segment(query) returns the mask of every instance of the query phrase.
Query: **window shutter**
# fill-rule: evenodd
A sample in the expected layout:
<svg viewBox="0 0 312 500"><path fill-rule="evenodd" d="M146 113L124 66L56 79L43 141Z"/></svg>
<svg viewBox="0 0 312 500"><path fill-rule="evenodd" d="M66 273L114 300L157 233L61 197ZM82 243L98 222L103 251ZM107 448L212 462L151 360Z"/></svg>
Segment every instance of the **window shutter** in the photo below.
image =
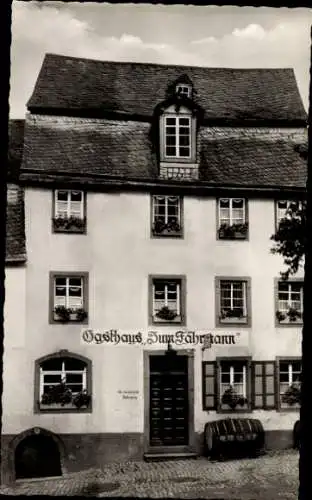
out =
<svg viewBox="0 0 312 500"><path fill-rule="evenodd" d="M276 371L275 362L273 361L261 362L263 361L257 361L252 363L253 370L252 393L252 400L254 409L272 409L276 408Z"/></svg>
<svg viewBox="0 0 312 500"><path fill-rule="evenodd" d="M203 404L203 410L216 410L216 398L217 394L216 387L216 362L203 362Z"/></svg>

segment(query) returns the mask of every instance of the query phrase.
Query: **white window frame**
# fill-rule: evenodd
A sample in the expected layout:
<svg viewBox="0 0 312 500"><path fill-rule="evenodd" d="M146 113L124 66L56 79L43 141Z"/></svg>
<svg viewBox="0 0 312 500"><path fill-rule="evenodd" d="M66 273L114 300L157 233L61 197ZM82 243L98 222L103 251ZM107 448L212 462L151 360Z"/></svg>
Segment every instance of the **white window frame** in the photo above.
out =
<svg viewBox="0 0 312 500"><path fill-rule="evenodd" d="M193 117L189 114L179 114L168 113L164 115L164 160L172 160L176 159L179 160L190 161L192 158L193 149L194 145L192 144L193 138ZM180 145L180 132L179 134L180 120L183 119L188 119L188 125L182 125L183 127L187 127L189 131L188 135L189 139L189 146ZM168 145L171 148L175 148L175 155L167 155L167 137L168 137L167 131L167 127L175 127L175 132L174 137L176 138L175 145ZM180 155L179 147L184 148L188 148L189 152L188 156L184 155ZM174 125L167 125L167 118L176 120ZM174 136L171 133L170 136Z"/></svg>
<svg viewBox="0 0 312 500"><path fill-rule="evenodd" d="M222 401L222 397L225 391L232 386L237 395L247 399L247 363L244 361L235 361L235 363L242 363L242 371L235 370L234 361L229 360L229 362L222 360L220 364L219 392L220 402ZM243 375L243 382L241 383L234 382L234 373L238 373ZM230 382L226 383L222 382L222 374L230 374ZM229 372L222 369L223 365L225 362L229 363L233 362L233 365L230 365L230 370ZM243 393L237 391L237 386L243 386Z"/></svg>
<svg viewBox="0 0 312 500"><path fill-rule="evenodd" d="M72 275L65 276L59 275L61 276L55 275L53 279L53 308L58 307L56 306L64 305L64 307L69 308L73 310L79 309L84 307L84 278L81 276L70 276ZM81 305L77 306L74 306L70 305L69 300L70 296L69 294L69 290L72 285L68 284L70 279L80 279L81 283L80 287L81 291ZM65 304L57 304L56 301L57 294L56 293L56 287L57 289L56 280L58 279L65 279L66 281L65 285L64 285L66 289L66 295L64 296L60 296L60 295L57 297L65 297Z"/></svg>
<svg viewBox="0 0 312 500"><path fill-rule="evenodd" d="M246 222L246 200L243 198L220 198L218 201L218 218L219 228L224 225L231 226L235 224L245 224ZM242 201L243 203L243 207L239 210L243 210L243 218L239 218L235 217L235 207L233 210L233 201ZM223 209L221 207L221 202L222 202L225 201L229 202L229 208L226 210L229 210L229 216L227 217L222 217L221 214Z"/></svg>
<svg viewBox="0 0 312 500"><path fill-rule="evenodd" d="M39 367L39 402L44 394L44 387L47 386L51 387L54 386L58 386L62 381L67 385L66 378L67 375L81 375L82 379L81 383L82 387L81 391L87 390L87 367L86 363L83 370L66 370L65 365L66 367L66 359L62 361L62 366L61 370L45 370L41 367L44 365L45 361L42 362ZM46 375L56 375L61 377L61 382L47 382L45 383L44 379ZM77 390L76 392L72 391L73 396L82 392ZM78 383L68 383L68 385L78 385Z"/></svg>
<svg viewBox="0 0 312 500"><path fill-rule="evenodd" d="M297 294L298 292L292 290L292 286L298 284L300 285L300 310L296 309L302 314L303 314L303 282L299 281L287 281L288 289L287 291L282 290L280 292L279 285L284 282L278 280L277 295L278 310L282 313L287 313L287 311L291 308L293 308L292 303L294 302L291 297L292 297L292 293L296 293ZM286 308L282 306L284 306L285 300L279 298L279 293L287 293L287 296L288 295ZM297 302L299 301L294 301Z"/></svg>
<svg viewBox="0 0 312 500"><path fill-rule="evenodd" d="M281 359L280 361L279 359L279 378L278 382L279 388L279 397L281 406L288 407L288 405L282 402L282 398L288 388L290 388L294 383L299 386L300 387L301 386L301 382L296 381L294 382L294 375L299 376L297 375L301 376L302 363L300 363L301 367L300 371L297 371L293 370L293 364L301 361L299 359L293 360L285 360ZM288 381L286 382L282 382L281 379L281 374L287 374L288 376ZM288 371L283 371L281 370L281 366L282 362L284 364L288 363ZM287 384L288 385L287 389L283 391L281 391L281 385L285 385Z"/></svg>
<svg viewBox="0 0 312 500"><path fill-rule="evenodd" d="M288 217L288 216L287 212L292 204L297 203L299 208L302 208L302 202L299 200L292 200L286 199L288 200L277 200L276 203L276 225L277 229L280 223L283 219ZM285 204L286 202L286 208L280 208L278 205L282 203Z"/></svg>
<svg viewBox="0 0 312 500"><path fill-rule="evenodd" d="M180 95L190 98L191 96L192 90L192 86L189 84L184 83L180 83L176 85L176 93L180 93Z"/></svg>
<svg viewBox="0 0 312 500"><path fill-rule="evenodd" d="M179 196L161 195L153 195L152 201L153 207L153 224L158 218L163 220L167 225L169 216L168 211L168 207L170 199L174 199L177 203L176 202L177 210L177 214L176 216L170 215L170 218L175 218L177 223L181 226L181 199ZM158 202L163 200L165 201L164 206L165 204L165 216L157 214L157 208L160 204Z"/></svg>
<svg viewBox="0 0 312 500"><path fill-rule="evenodd" d="M68 218L73 217L81 219L85 218L84 217L84 192L80 190L74 190L61 189L55 190L54 207L54 214L55 218ZM73 193L81 193L80 210L78 211L73 211L73 205L80 202L72 202L71 198ZM58 200L58 193L67 193L67 202ZM66 209L60 210L60 204L66 204Z"/></svg>
<svg viewBox="0 0 312 500"><path fill-rule="evenodd" d="M152 286L152 310L153 318L157 318L156 314L160 309L156 308L156 303L157 299L155 297L155 284L156 280L159 283L163 282L164 288L164 295L165 293L164 304L160 307L167 307L171 310L176 311L177 317L181 316L181 284L178 280L170 279L166 280L158 279L154 279ZM175 307L170 306L168 295L168 284L173 282L176 286L176 296Z"/></svg>
<svg viewBox="0 0 312 500"><path fill-rule="evenodd" d="M222 287L226 284L230 284L230 300L231 304L230 306L230 310L237 309L238 307L233 306L234 300L234 285L238 283L242 285L242 289L243 311L243 317L247 317L248 312L247 309L247 282L243 280L220 280L220 316L224 308L222 305Z"/></svg>

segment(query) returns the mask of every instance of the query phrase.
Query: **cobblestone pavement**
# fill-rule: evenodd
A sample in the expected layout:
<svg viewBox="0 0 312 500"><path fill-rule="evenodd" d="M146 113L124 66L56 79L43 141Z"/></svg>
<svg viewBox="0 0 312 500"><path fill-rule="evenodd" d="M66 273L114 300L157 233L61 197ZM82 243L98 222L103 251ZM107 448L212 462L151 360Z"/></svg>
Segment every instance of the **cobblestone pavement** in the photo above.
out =
<svg viewBox="0 0 312 500"><path fill-rule="evenodd" d="M25 481L18 481L12 485L0 487L0 494L19 495L75 495L103 497L144 497L159 498L166 497L187 499L228 500L297 500L298 478L298 452L291 450L267 455L254 459L245 459L220 462L212 462L203 458L181 461L157 462L152 463L138 462L115 463L106 465L101 469L92 469L77 473L68 474L60 478L52 478L43 480Z"/></svg>

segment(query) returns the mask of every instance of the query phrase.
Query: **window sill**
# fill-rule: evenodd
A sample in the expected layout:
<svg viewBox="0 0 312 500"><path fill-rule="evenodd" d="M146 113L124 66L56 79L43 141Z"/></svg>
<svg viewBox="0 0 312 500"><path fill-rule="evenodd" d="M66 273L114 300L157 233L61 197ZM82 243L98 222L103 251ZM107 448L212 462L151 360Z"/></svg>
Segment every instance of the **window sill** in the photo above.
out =
<svg viewBox="0 0 312 500"><path fill-rule="evenodd" d="M229 415L237 414L248 413L252 413L253 411L254 410L250 407L243 408L241 407L236 408L233 410L229 409L231 408L227 408L223 407L225 408L219 408L217 411L217 413L222 414L231 414Z"/></svg>
<svg viewBox="0 0 312 500"><path fill-rule="evenodd" d="M64 320L59 316L55 314L53 314L52 317L52 323L57 324L88 324L88 317L82 320L77 319L74 314L70 315L71 316L68 320Z"/></svg>
<svg viewBox="0 0 312 500"><path fill-rule="evenodd" d="M152 231L152 237L155 238L182 238L183 236L183 232L181 231L169 231L165 230L161 232Z"/></svg>
<svg viewBox="0 0 312 500"><path fill-rule="evenodd" d="M276 326L279 327L290 327L303 326L303 322L300 318L300 320L292 321L289 320L277 321Z"/></svg>
<svg viewBox="0 0 312 500"><path fill-rule="evenodd" d="M277 410L281 413L296 412L300 412L300 406L298 405L295 405L291 406L282 406Z"/></svg>
<svg viewBox="0 0 312 500"><path fill-rule="evenodd" d="M155 325L159 324L164 325L173 325L177 324L182 325L183 323L181 316L177 316L175 319L171 320L163 319L155 317L152 318L152 324Z"/></svg>
<svg viewBox="0 0 312 500"><path fill-rule="evenodd" d="M61 404L56 404L47 405L43 404L39 404L37 408L36 413L91 413L93 408L89 407L83 407L78 409L77 407L72 404L66 404L63 406L59 405Z"/></svg>
<svg viewBox="0 0 312 500"><path fill-rule="evenodd" d="M218 233L218 239L221 240L229 240L233 241L235 240L244 241L248 240L248 235L239 233L236 233L232 235L226 235Z"/></svg>
<svg viewBox="0 0 312 500"><path fill-rule="evenodd" d="M192 156L186 158L178 157L168 157L164 156L161 158L161 162L163 162L167 164L173 163L192 164L195 162L195 158Z"/></svg>
<svg viewBox="0 0 312 500"><path fill-rule="evenodd" d="M245 326L249 326L247 317L239 318L232 317L230 318L219 318L219 325L217 326L221 326L225 324L227 325L231 325L235 326L240 325Z"/></svg>

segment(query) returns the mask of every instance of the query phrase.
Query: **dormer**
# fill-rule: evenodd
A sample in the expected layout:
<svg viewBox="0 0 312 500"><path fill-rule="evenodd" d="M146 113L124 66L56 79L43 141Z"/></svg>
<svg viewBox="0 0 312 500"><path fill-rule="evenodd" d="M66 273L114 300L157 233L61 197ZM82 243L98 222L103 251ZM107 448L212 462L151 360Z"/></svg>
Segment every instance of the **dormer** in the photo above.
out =
<svg viewBox="0 0 312 500"><path fill-rule="evenodd" d="M159 145L160 177L164 178L194 179L198 179L197 148L197 139L198 121L200 114L200 108L193 100L193 87L192 83L186 75L184 75L169 86L168 98L158 106L156 111L159 128Z"/></svg>
<svg viewBox="0 0 312 500"><path fill-rule="evenodd" d="M193 97L193 86L192 82L189 77L185 74L182 74L174 83L174 90L177 97L184 99L192 99Z"/></svg>

